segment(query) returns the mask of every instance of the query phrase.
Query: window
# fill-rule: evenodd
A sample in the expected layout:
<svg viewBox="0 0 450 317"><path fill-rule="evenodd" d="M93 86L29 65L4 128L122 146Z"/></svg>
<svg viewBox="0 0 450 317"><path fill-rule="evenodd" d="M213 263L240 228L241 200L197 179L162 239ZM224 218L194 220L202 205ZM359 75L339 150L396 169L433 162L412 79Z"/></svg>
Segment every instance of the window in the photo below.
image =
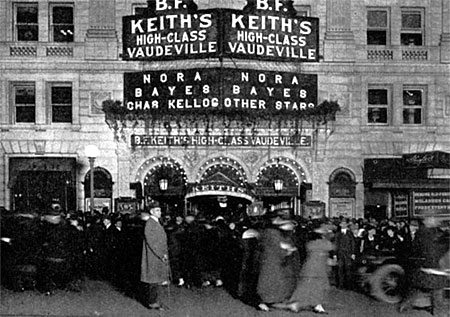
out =
<svg viewBox="0 0 450 317"><path fill-rule="evenodd" d="M14 120L15 123L35 123L36 104L35 87L34 83L22 83L20 84L14 84L13 87L14 114L15 117Z"/></svg>
<svg viewBox="0 0 450 317"><path fill-rule="evenodd" d="M134 15L145 15L146 11L148 8L147 4L133 4L132 7L132 11Z"/></svg>
<svg viewBox="0 0 450 317"><path fill-rule="evenodd" d="M15 4L14 8L15 10L15 37L16 41L38 41L38 3L27 3L25 4Z"/></svg>
<svg viewBox="0 0 450 317"><path fill-rule="evenodd" d="M55 42L74 42L74 34L73 11L73 5L63 5L59 4L57 5L52 5L50 8L50 32L51 40Z"/></svg>
<svg viewBox="0 0 450 317"><path fill-rule="evenodd" d="M384 125L388 124L388 112L390 101L390 96L388 88L369 88L368 93L368 123L371 124L384 124Z"/></svg>
<svg viewBox="0 0 450 317"><path fill-rule="evenodd" d="M51 114L51 121L54 123L72 123L72 88L70 84L52 84L50 87Z"/></svg>
<svg viewBox="0 0 450 317"><path fill-rule="evenodd" d="M367 45L390 45L389 22L389 11L386 9L369 9L367 12Z"/></svg>
<svg viewBox="0 0 450 317"><path fill-rule="evenodd" d="M422 110L424 102L424 88L412 87L403 87L403 124L422 124Z"/></svg>
<svg viewBox="0 0 450 317"><path fill-rule="evenodd" d="M311 12L310 6L302 5L295 5L294 7L297 12L296 16L299 17L306 17L310 16L310 10Z"/></svg>
<svg viewBox="0 0 450 317"><path fill-rule="evenodd" d="M424 25L423 20L423 10L417 9L402 9L401 18L401 45L408 45L423 46L423 29Z"/></svg>

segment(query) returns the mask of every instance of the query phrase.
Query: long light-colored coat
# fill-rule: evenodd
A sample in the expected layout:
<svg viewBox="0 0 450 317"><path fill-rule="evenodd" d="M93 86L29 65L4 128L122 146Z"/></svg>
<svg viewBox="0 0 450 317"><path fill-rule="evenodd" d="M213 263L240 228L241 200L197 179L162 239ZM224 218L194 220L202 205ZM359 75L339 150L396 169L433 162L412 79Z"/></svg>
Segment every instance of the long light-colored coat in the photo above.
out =
<svg viewBox="0 0 450 317"><path fill-rule="evenodd" d="M169 280L169 263L163 261L163 257L168 255L167 237L164 229L161 224L150 217L146 223L144 231L144 240L142 252L141 269L141 282L152 284L153 283L161 283Z"/></svg>

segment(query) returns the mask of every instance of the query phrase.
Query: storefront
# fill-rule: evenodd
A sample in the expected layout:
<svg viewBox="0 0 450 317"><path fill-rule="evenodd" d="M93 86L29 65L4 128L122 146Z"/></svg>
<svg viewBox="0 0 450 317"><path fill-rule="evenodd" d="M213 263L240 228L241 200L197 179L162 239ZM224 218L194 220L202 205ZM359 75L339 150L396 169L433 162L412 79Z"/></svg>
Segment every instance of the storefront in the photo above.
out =
<svg viewBox="0 0 450 317"><path fill-rule="evenodd" d="M76 210L76 158L49 157L41 158L17 157L11 157L9 160L9 183L12 205L12 209L23 212L34 212L41 213L47 210L53 203L57 203L65 210Z"/></svg>
<svg viewBox="0 0 450 317"><path fill-rule="evenodd" d="M365 205L367 216L372 216L376 218L391 217L401 218L434 216L445 217L450 217L450 153L434 151L408 154L404 155L400 158L366 159L364 163Z"/></svg>

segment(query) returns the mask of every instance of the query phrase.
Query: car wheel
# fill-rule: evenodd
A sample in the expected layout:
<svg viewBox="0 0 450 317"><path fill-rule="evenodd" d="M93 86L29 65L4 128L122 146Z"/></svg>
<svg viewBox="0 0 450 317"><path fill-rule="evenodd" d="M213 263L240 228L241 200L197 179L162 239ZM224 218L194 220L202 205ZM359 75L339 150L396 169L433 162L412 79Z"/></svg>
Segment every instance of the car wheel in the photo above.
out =
<svg viewBox="0 0 450 317"><path fill-rule="evenodd" d="M398 303L401 299L399 291L399 284L405 273L403 268L397 264L388 264L380 267L374 272L371 278L371 295L381 301L393 304Z"/></svg>

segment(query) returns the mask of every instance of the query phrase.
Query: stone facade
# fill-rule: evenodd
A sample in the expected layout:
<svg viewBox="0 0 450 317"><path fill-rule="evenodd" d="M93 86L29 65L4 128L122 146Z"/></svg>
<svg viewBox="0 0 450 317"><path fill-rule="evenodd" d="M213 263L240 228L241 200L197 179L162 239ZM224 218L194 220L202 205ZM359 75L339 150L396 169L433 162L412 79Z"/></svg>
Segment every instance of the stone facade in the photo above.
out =
<svg viewBox="0 0 450 317"><path fill-rule="evenodd" d="M14 21L16 0L0 1L0 205L11 209L11 192L9 174L9 159L16 157L75 157L78 163L76 190L79 209L83 208L84 194L82 182L89 169L88 161L83 152L85 145L96 144L101 150L95 164L110 171L114 184L112 197L133 196L129 183L143 180L146 159L165 155L175 160L184 168L189 182L195 183L201 166L209 159L221 156L232 158L242 166L250 182L255 182L262 166L271 158L281 157L296 161L303 169L302 181L312 184L312 199L326 202L328 212L330 175L341 167L350 171L356 183L354 217L363 217L364 206L363 163L365 158L399 157L407 153L430 151L450 151L450 2L446 0L413 0L388 2L383 0L295 0L294 5L309 9L309 16L320 18L320 59L319 63L266 62L241 60L223 61L224 66L300 72L318 75L318 100L337 100L341 106L335 122L316 131L311 127L305 128L316 136L312 148L259 147L243 148L220 147L208 148L159 147L132 149L129 140L116 141L99 107L103 99L123 100L123 72L211 66L218 62L202 60L148 63L138 62L125 62L121 60L122 16L131 15L134 5L145 5L147 1L115 0L83 0L66 3L73 8L75 33L73 43L55 43L50 40L49 19L52 1L44 0L38 2L39 40L34 42L16 41ZM51 123L48 112L50 83L70 83L73 93L72 123ZM35 84L36 118L34 123L15 123L12 85L24 82ZM401 10L408 7L422 9L423 15L424 46L403 47L400 42ZM391 44L382 46L367 46L367 8L386 8L390 15L389 28ZM373 86L388 87L390 92L389 120L387 125L369 125L368 120L368 89ZM419 124L405 125L402 118L403 92L405 86L424 88L423 121ZM246 5L244 1L204 1L197 2L199 9L220 7L238 9ZM139 127L134 130L126 128L126 139L134 132L151 130ZM161 126L154 131L166 133Z"/></svg>

